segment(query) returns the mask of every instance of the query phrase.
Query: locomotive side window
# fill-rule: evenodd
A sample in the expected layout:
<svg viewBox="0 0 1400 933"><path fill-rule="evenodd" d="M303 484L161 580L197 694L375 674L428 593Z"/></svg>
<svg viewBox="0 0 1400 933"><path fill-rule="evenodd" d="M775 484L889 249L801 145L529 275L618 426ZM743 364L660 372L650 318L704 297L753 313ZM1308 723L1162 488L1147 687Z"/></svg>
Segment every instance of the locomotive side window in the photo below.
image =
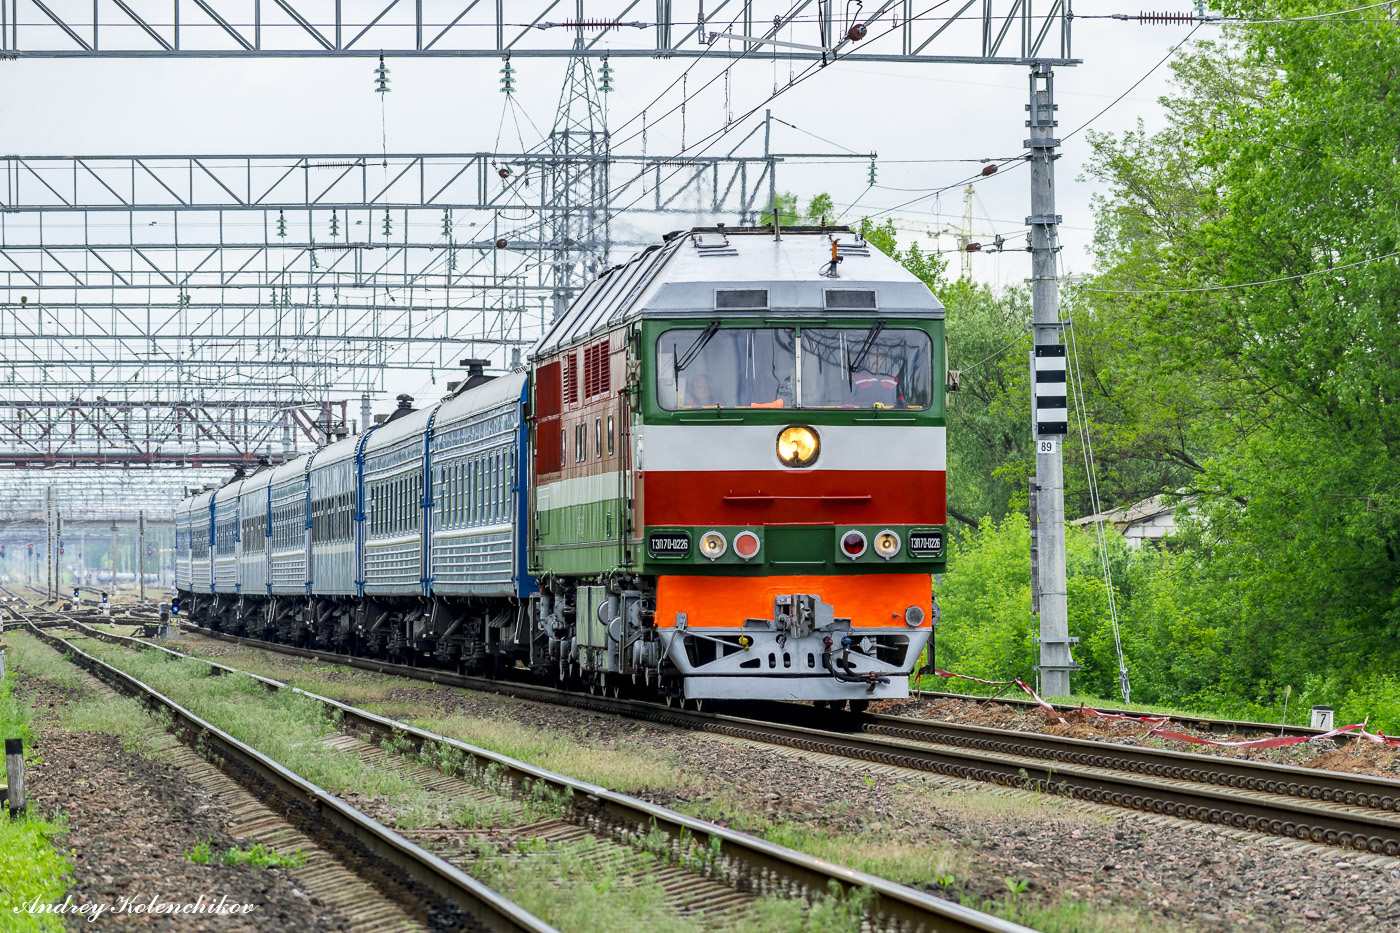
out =
<svg viewBox="0 0 1400 933"><path fill-rule="evenodd" d="M658 399L666 411L719 407L732 408L773 408L792 407L795 403L796 335L793 329L719 328L717 320L703 329L685 328L666 331L658 338L657 357Z"/></svg>

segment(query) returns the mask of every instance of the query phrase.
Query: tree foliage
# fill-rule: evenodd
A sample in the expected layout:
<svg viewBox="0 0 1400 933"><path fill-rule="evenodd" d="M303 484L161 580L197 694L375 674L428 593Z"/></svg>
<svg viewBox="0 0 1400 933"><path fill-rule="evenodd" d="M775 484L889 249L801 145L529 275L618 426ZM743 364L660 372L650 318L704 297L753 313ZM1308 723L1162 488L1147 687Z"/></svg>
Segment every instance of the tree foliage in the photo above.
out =
<svg viewBox="0 0 1400 933"><path fill-rule="evenodd" d="M1219 709L1275 713L1285 684L1303 691L1303 701L1339 703L1344 713L1399 725L1400 598L1400 258L1400 56L1396 55L1397 14L1387 7L1351 12L1334 22L1295 19L1345 9L1338 3L1231 0L1221 12L1257 22L1193 47L1174 62L1175 92L1163 101L1165 128L1095 136L1091 173L1099 182L1094 276L1065 296L1105 509L1164 493L1181 503L1182 534L1169 550L1128 553L1111 537L1111 562L1135 700L1207 704ZM941 663L999 677L1024 672L1031 662L1028 577L1019 513L1029 464L1025 368L1026 297L922 275L885 226L866 235L932 284L947 304L951 366L965 370L949 414L949 501L967 523L955 544L950 574L938 584L946 613L937 638ZM1070 535L1071 632L1080 637L1077 687L1112 693L1116 660L1094 545ZM1065 447L1067 513L1072 517L1092 511L1079 443L1071 435Z"/></svg>

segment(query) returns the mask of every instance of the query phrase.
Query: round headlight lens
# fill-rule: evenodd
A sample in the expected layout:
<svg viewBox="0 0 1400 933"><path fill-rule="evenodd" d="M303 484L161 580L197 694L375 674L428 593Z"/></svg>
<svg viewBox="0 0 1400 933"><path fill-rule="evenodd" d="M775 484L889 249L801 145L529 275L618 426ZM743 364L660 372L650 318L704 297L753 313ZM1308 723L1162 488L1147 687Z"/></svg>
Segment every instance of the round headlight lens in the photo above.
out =
<svg viewBox="0 0 1400 933"><path fill-rule="evenodd" d="M708 531L701 536L699 548L702 555L713 561L723 555L727 548L727 542L723 535L716 531Z"/></svg>
<svg viewBox="0 0 1400 933"><path fill-rule="evenodd" d="M886 529L879 532L874 539L874 548L877 554L888 561L898 553L901 545L899 536L891 530Z"/></svg>
<svg viewBox="0 0 1400 933"><path fill-rule="evenodd" d="M925 613L921 606L909 606L905 611L904 615L906 623L911 627L918 627L923 624L925 617Z"/></svg>
<svg viewBox="0 0 1400 933"><path fill-rule="evenodd" d="M841 550L851 559L857 558L865 552L867 546L867 542L864 534L856 529L843 534L841 541Z"/></svg>
<svg viewBox="0 0 1400 933"><path fill-rule="evenodd" d="M736 555L747 561L756 556L760 548L760 542L756 534L750 531L742 531L735 537L734 546Z"/></svg>
<svg viewBox="0 0 1400 933"><path fill-rule="evenodd" d="M814 429L806 426L794 425L783 429L778 436L777 445L777 453L780 460L789 467L806 467L814 463L820 453L820 440Z"/></svg>

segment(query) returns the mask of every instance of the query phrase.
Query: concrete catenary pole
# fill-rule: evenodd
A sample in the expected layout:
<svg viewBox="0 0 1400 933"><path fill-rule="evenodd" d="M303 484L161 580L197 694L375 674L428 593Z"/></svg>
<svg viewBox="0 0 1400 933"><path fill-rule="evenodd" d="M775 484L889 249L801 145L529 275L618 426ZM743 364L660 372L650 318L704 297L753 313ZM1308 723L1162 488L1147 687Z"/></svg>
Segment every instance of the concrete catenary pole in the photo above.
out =
<svg viewBox="0 0 1400 933"><path fill-rule="evenodd" d="M138 537L137 560L138 598L140 604L145 605L145 585L146 551L145 541L146 529L146 522L144 510L138 512Z"/></svg>
<svg viewBox="0 0 1400 933"><path fill-rule="evenodd" d="M111 526L111 575L110 590L114 598L117 591L117 565L118 543L118 526L114 519Z"/></svg>
<svg viewBox="0 0 1400 933"><path fill-rule="evenodd" d="M1054 162L1058 157L1052 67L1039 61L1031 67L1028 112L1032 215L1027 218L1031 238L1034 363L1033 403L1035 407L1037 538L1036 543L1039 621L1039 669L1042 692L1053 697L1070 693L1070 672L1078 669L1071 656L1072 640L1068 633L1064 513L1064 487L1061 438L1067 431L1067 400L1064 350L1058 302L1057 260L1059 216L1055 214Z"/></svg>
<svg viewBox="0 0 1400 933"><path fill-rule="evenodd" d="M55 597L55 590L57 583L55 576L57 546L56 545L55 518L55 495L54 488L51 484L46 487L45 494L45 515L47 542L46 561L46 585L47 601L52 602Z"/></svg>

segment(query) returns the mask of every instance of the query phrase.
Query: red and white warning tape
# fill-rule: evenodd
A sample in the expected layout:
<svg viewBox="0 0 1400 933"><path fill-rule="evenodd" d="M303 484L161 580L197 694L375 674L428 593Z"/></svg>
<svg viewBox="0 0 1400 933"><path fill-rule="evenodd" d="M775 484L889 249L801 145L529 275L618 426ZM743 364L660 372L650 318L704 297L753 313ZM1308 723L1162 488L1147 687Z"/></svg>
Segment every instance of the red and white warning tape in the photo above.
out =
<svg viewBox="0 0 1400 933"><path fill-rule="evenodd" d="M1099 718L1134 721L1154 725L1145 735L1193 744L1238 748L1261 748L1285 746L1332 738L1343 734L1356 733L1359 738L1376 743L1400 747L1400 739L1390 737L1381 732L1369 733L1364 722L1339 727L1323 734L1308 736L1280 736L1261 739L1230 742L1203 738L1164 728L1160 725L1172 722L1168 716L1140 716L1103 712L1082 704L1077 715ZM936 676L966 680L993 686L1015 686L1027 694L1055 721L1067 724L1067 720L1022 680L995 681L954 673L936 668L932 671Z"/></svg>

